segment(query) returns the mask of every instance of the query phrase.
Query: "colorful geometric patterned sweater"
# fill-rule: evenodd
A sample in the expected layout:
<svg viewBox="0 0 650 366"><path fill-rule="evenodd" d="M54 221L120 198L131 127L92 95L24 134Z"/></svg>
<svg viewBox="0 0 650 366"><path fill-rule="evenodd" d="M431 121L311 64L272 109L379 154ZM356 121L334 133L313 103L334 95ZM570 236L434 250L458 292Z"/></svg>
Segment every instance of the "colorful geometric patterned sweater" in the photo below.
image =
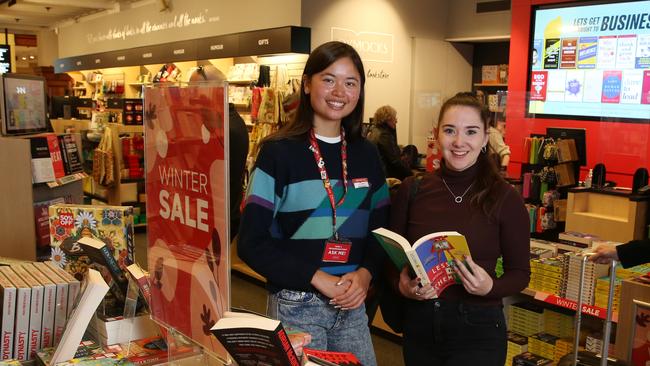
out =
<svg viewBox="0 0 650 366"><path fill-rule="evenodd" d="M368 269L374 278L384 256L383 250L370 232L376 228L387 225L389 202L388 191L376 147L364 139L347 145L348 190L343 204L337 207L337 229L340 236L351 241L352 245L347 263L322 262L325 241L332 236L332 209L312 152L308 140L287 139L265 143L260 151L249 183L239 233L238 256L254 270L266 278L269 291L274 292L283 289L315 291L310 282L315 272L319 269L334 275L341 275L355 270L360 266ZM317 140L338 203L343 193L341 157L341 143L329 143Z"/></svg>

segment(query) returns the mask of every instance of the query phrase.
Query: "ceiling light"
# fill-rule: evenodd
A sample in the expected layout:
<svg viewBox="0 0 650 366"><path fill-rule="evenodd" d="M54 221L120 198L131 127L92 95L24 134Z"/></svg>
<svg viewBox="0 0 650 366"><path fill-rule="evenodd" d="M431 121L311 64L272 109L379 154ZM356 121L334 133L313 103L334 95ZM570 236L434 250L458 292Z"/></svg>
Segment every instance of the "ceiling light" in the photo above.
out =
<svg viewBox="0 0 650 366"><path fill-rule="evenodd" d="M34 60L35 58L35 56L31 55L29 57L30 60Z"/></svg>
<svg viewBox="0 0 650 366"><path fill-rule="evenodd" d="M22 55L21 60L25 61L23 60L27 60L27 57L23 56Z"/></svg>

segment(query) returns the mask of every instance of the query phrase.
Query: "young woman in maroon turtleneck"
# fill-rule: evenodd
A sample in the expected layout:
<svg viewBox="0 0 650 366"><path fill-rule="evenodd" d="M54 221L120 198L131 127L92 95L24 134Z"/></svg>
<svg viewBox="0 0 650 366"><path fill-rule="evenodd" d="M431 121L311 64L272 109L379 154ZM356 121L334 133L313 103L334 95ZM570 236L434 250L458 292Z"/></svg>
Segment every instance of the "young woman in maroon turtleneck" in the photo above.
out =
<svg viewBox="0 0 650 366"><path fill-rule="evenodd" d="M426 234L438 231L457 231L467 238L472 256L467 259L469 270L463 265L456 266L463 283L449 287L438 295L430 286L419 287L417 279L411 279L406 270L402 271L398 289L408 300L404 325L404 356L406 365L504 365L506 353L506 327L502 309L502 298L517 293L527 286L530 274L529 257L529 219L520 195L501 177L493 161L484 150L488 141L487 128L487 112L483 104L469 93L459 93L444 103L440 112L437 135L443 155L442 169L423 177L414 199L409 199L410 186L414 181L407 178L398 192L391 211L391 229L403 235L412 242ZM496 279L495 268L498 257L503 257L504 274Z"/></svg>

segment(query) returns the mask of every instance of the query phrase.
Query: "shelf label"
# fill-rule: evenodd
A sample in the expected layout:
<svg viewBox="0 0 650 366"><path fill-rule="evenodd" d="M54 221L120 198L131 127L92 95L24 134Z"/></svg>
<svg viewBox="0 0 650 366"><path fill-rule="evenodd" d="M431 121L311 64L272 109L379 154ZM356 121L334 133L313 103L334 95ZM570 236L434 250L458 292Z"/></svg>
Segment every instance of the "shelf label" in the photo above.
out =
<svg viewBox="0 0 650 366"><path fill-rule="evenodd" d="M79 66L83 65L82 64L82 61L76 61L76 65Z"/></svg>
<svg viewBox="0 0 650 366"><path fill-rule="evenodd" d="M150 58L154 55L150 52L148 53L146 53L142 54L142 58Z"/></svg>
<svg viewBox="0 0 650 366"><path fill-rule="evenodd" d="M259 39L258 41L258 45L262 46L263 45L269 45L270 43L270 42L268 38L263 38L265 39Z"/></svg>
<svg viewBox="0 0 650 366"><path fill-rule="evenodd" d="M126 58L127 57L123 55L121 56L117 56L116 59L118 61L124 61Z"/></svg>
<svg viewBox="0 0 650 366"><path fill-rule="evenodd" d="M224 45L222 44L218 44L214 45L210 45L210 49L211 51L222 50L224 49Z"/></svg>
<svg viewBox="0 0 650 366"><path fill-rule="evenodd" d="M576 311L577 307L577 302L564 298L559 297L553 294L549 294L537 291L534 297L537 300L541 301L557 306ZM597 317L602 319L606 319L607 313L607 309L591 305L582 304L581 311L582 309L582 313ZM617 321L618 315L615 311L612 315L612 319L615 323Z"/></svg>
<svg viewBox="0 0 650 366"><path fill-rule="evenodd" d="M98 58L94 60L95 64L100 64L101 63L101 59Z"/></svg>
<svg viewBox="0 0 650 366"><path fill-rule="evenodd" d="M176 55L183 54L185 53L185 49L175 49L177 50L173 50L173 54Z"/></svg>

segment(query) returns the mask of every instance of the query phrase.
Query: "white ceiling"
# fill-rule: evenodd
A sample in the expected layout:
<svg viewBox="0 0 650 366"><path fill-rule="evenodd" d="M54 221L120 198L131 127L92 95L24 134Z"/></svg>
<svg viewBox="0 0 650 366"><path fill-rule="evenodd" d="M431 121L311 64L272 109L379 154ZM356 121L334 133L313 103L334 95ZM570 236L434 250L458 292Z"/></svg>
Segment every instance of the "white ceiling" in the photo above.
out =
<svg viewBox="0 0 650 366"><path fill-rule="evenodd" d="M15 5L9 6L10 0L0 0L0 31L4 32L6 27L10 33L35 33L41 30L48 29L52 29L63 23L73 21L82 17L101 12L109 11L119 11L121 5L134 2L134 0L15 0Z"/></svg>

